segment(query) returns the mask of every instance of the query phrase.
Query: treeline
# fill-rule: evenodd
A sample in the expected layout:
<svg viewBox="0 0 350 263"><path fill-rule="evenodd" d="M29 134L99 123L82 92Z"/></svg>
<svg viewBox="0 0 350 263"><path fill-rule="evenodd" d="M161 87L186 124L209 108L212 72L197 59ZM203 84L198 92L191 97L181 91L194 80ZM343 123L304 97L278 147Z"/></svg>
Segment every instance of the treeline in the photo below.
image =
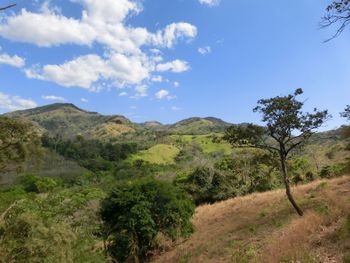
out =
<svg viewBox="0 0 350 263"><path fill-rule="evenodd" d="M42 136L42 143L43 147L48 148L71 160L77 161L80 165L93 172L104 171L108 171L113 168L116 162L127 159L128 156L138 151L138 147L136 143L129 142L121 143L105 143L98 140L86 139L82 136L78 136L70 140L66 140L58 136L52 137L46 134Z"/></svg>

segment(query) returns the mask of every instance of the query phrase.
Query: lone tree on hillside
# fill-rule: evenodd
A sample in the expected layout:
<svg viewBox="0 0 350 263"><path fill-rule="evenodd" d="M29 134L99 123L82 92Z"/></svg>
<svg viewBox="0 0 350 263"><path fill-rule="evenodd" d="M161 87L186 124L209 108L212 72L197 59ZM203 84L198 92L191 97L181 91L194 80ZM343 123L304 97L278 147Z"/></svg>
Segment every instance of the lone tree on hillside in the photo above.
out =
<svg viewBox="0 0 350 263"><path fill-rule="evenodd" d="M287 157L291 151L305 143L314 132L314 130L320 127L328 117L328 111L319 111L315 108L312 113L306 113L302 112L303 102L297 100L297 97L303 93L302 89L297 89L294 93L286 96L279 96L268 99L262 99L258 101L258 105L253 112L259 112L263 116L262 121L267 125L263 127L252 124L244 126L231 126L226 131L224 137L233 147L241 147L265 149L279 154L281 168L281 172L285 186L288 199L301 217L304 214L295 201L292 195L289 182L286 164Z"/></svg>
<svg viewBox="0 0 350 263"><path fill-rule="evenodd" d="M0 11L8 9L12 7L16 6L16 4L8 4L10 5L2 6L0 7Z"/></svg>
<svg viewBox="0 0 350 263"><path fill-rule="evenodd" d="M339 24L339 26L336 32L330 39L326 40L326 42L335 38L339 36L344 30L350 22L350 1L348 0L336 0L331 2L331 4L327 6L325 16L322 18L321 27L325 28L331 26L335 24Z"/></svg>

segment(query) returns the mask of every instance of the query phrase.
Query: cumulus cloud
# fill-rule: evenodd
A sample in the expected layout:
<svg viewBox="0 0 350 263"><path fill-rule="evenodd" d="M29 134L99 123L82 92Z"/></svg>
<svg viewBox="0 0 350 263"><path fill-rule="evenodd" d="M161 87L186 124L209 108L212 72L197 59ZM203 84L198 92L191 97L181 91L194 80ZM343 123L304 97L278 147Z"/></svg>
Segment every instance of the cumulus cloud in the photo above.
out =
<svg viewBox="0 0 350 263"><path fill-rule="evenodd" d="M53 95L44 95L43 94L42 99L47 100L55 101L59 101L63 102L67 100L66 99L62 97Z"/></svg>
<svg viewBox="0 0 350 263"><path fill-rule="evenodd" d="M39 69L35 67L30 69L24 70L28 78L51 81L65 87L80 87L95 92L102 88L96 83L101 80L111 80L115 86L121 87L130 84L137 84L149 77L149 72L148 61L144 61L142 57L136 56L132 56L128 57L119 53L115 53L105 60L99 56L94 54L82 56L60 65L45 65L43 68Z"/></svg>
<svg viewBox="0 0 350 263"><path fill-rule="evenodd" d="M197 28L191 24L183 22L170 24L163 29L153 33L144 28L138 27L133 28L125 25L125 20L129 15L143 11L139 4L130 0L106 0L102 1L94 0L71 0L71 2L77 3L83 6L83 11L80 18L67 17L53 9L47 8L41 8L37 13L22 9L18 15L9 16L5 18L5 22L0 27L0 35L3 37L13 41L31 43L43 47L50 47L65 44L90 45L96 42L107 46L119 52L140 52L141 45L152 44L161 47L173 47L179 39L194 38L197 34Z"/></svg>
<svg viewBox="0 0 350 263"><path fill-rule="evenodd" d="M84 103L88 103L89 101L89 100L85 98L81 98L80 101Z"/></svg>
<svg viewBox="0 0 350 263"><path fill-rule="evenodd" d="M65 87L78 87L93 91L98 91L104 88L99 82L109 81L109 86L121 87L128 86L142 86L142 82L150 78L152 72L159 71L183 72L189 69L188 63L181 60L163 63L161 48L172 48L180 41L186 41L195 38L197 34L197 29L194 25L184 22L172 23L155 32L150 32L145 28L126 25L126 19L133 14L137 14L143 10L139 1L125 0L106 0L102 1L94 0L69 0L72 2L81 5L83 10L79 18L65 16L58 8L53 8L46 3L36 12L23 9L17 14L6 16L0 26L0 36L13 41L33 44L38 46L47 48L67 44L72 44L86 46L91 46L96 43L102 45L104 52L103 56L95 54L87 54L68 60L61 64L36 65L26 69L25 73L28 78L50 81ZM148 54L142 50L144 46L150 47Z"/></svg>
<svg viewBox="0 0 350 263"><path fill-rule="evenodd" d="M165 99L170 100L176 98L173 96L171 96L169 91L163 89L159 91L155 94L155 97L160 100Z"/></svg>
<svg viewBox="0 0 350 263"><path fill-rule="evenodd" d="M25 64L25 59L16 55L12 56L9 55L5 53L4 54L0 54L0 64L3 64L19 68L23 67Z"/></svg>
<svg viewBox="0 0 350 263"><path fill-rule="evenodd" d="M18 96L13 96L0 92L0 109L7 111L23 110L26 109L33 108L37 107L37 103L30 99L25 99Z"/></svg>
<svg viewBox="0 0 350 263"><path fill-rule="evenodd" d="M179 87L180 85L180 83L176 81L173 83L174 87Z"/></svg>
<svg viewBox="0 0 350 263"><path fill-rule="evenodd" d="M210 7L216 6L219 5L221 0L199 0L199 3L205 5L209 6Z"/></svg>
<svg viewBox="0 0 350 263"><path fill-rule="evenodd" d="M152 42L158 46L170 48L174 46L178 40L179 39L185 39L183 38L193 39L197 34L197 28L194 26L188 23L182 22L178 23L173 23L169 25L163 30L159 31L155 34L151 35Z"/></svg>
<svg viewBox="0 0 350 263"><path fill-rule="evenodd" d="M212 52L210 51L212 51L210 46L204 46L206 47L202 47L198 48L198 52L202 55L206 55L210 53Z"/></svg>
<svg viewBox="0 0 350 263"><path fill-rule="evenodd" d="M185 72L183 71L188 71L190 68L188 64L188 62L180 60L175 60L173 61L157 65L156 70L160 72L170 71L176 73Z"/></svg>

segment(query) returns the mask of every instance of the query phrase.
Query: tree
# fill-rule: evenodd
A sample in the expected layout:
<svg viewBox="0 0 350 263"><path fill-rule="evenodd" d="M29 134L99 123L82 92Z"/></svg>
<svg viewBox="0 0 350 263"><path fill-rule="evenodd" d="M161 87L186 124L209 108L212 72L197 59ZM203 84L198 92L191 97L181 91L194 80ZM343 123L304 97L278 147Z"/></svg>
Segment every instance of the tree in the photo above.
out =
<svg viewBox="0 0 350 263"><path fill-rule="evenodd" d="M350 1L348 0L337 0L332 2L330 5L328 5L326 9L326 13L322 20L321 25L322 28L328 27L335 24L340 24L335 34L329 39L327 41L331 40L339 36L350 22Z"/></svg>
<svg viewBox="0 0 350 263"><path fill-rule="evenodd" d="M156 247L156 238L158 234L162 234L174 240L181 236L188 236L192 231L192 225L190 220L194 212L194 205L190 198L181 190L169 183L157 181L153 180L138 180L119 184L102 203L101 208L101 217L103 221L103 235L107 245L107 251L111 257L119 262L124 262L130 258L137 262L144 262L150 250Z"/></svg>
<svg viewBox="0 0 350 263"><path fill-rule="evenodd" d="M350 121L350 105L347 105L344 111L344 112L341 113L341 117L342 117L346 118L349 123Z"/></svg>
<svg viewBox="0 0 350 263"><path fill-rule="evenodd" d="M16 4L8 4L10 5L0 7L0 11L8 9L12 7L16 6Z"/></svg>
<svg viewBox="0 0 350 263"><path fill-rule="evenodd" d="M40 139L37 133L35 127L31 123L19 120L9 118L5 117L0 117L0 171L3 171L11 165L13 164L18 165L25 161L30 154L38 153L40 144Z"/></svg>
<svg viewBox="0 0 350 263"><path fill-rule="evenodd" d="M233 147L246 147L263 149L278 153L281 167L281 172L286 190L287 197L299 215L301 216L304 214L295 201L292 195L287 171L286 160L291 151L305 143L312 135L316 129L320 127L329 116L327 111L319 111L315 108L312 113L304 113L302 109L304 102L298 101L296 97L303 93L302 89L297 89L294 93L286 96L279 96L268 99L262 99L258 101L258 105L253 112L259 112L263 116L262 121L267 124L264 128L253 124L249 124L245 126L231 126L226 131L224 137Z"/></svg>

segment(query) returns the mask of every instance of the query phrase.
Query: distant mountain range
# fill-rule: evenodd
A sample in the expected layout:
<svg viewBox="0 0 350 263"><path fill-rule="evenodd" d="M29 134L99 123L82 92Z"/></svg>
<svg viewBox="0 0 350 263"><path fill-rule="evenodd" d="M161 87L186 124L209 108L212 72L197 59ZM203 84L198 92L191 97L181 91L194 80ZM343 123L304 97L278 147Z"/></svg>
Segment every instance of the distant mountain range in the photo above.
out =
<svg viewBox="0 0 350 263"><path fill-rule="evenodd" d="M53 135L59 135L68 138L74 137L79 134L87 137L96 138L110 138L129 133L134 133L140 131L163 131L172 134L206 134L214 132L222 132L231 124L220 119L212 117L202 118L197 117L186 119L171 125L164 125L159 122L153 121L142 123L134 123L125 117L120 115L103 115L96 112L90 112L79 108L73 104L65 103L58 103L27 110L17 111L4 114L6 116L13 118L20 118L29 120L35 123L41 132L47 132Z"/></svg>

